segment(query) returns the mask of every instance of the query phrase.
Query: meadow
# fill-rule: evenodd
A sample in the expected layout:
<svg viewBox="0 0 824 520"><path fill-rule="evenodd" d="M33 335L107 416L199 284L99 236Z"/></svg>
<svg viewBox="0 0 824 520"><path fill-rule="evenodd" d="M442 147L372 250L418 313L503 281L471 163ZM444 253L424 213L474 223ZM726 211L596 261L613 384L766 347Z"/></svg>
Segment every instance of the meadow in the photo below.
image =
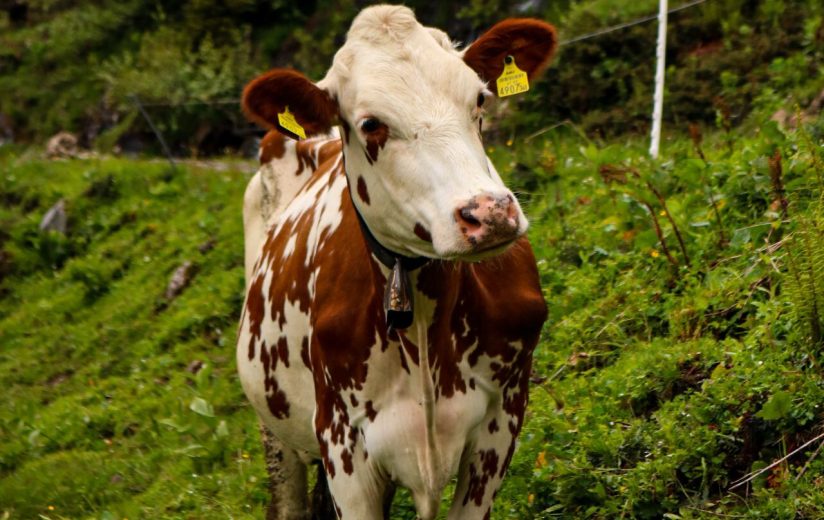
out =
<svg viewBox="0 0 824 520"><path fill-rule="evenodd" d="M820 125L786 129L762 120L746 129L700 131L667 140L660 160L651 162L641 139L592 142L569 123L537 136L488 147L488 152L525 204L550 316L536 354L528 416L512 466L497 500L493 518L821 518L824 514L824 461L817 441L733 490L736 480L778 461L821 433L824 378L820 367L824 297ZM164 161L99 158L47 161L30 150L9 148L1 157L0 355L0 515L4 518L260 518L268 496L256 420L242 393L234 367L235 328L243 296L241 200L254 164L248 161L185 162L173 170ZM37 228L47 208L64 199L69 222L65 234ZM190 262L189 281L176 296L165 294L171 276L185 262ZM392 517L415 518L410 500L402 492L396 499Z"/></svg>

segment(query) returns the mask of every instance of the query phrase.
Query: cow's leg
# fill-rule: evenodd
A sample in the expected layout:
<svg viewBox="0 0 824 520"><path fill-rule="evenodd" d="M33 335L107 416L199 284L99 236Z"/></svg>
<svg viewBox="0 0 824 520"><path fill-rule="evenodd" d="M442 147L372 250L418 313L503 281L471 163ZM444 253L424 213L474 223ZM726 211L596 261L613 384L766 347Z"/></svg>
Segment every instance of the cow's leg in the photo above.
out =
<svg viewBox="0 0 824 520"><path fill-rule="evenodd" d="M381 520L385 518L385 504L389 491L387 483L378 478L369 470L364 471L356 466L355 470L352 475L336 473L334 477L329 477L329 486L338 520Z"/></svg>
<svg viewBox="0 0 824 520"><path fill-rule="evenodd" d="M494 498L511 460L521 419L507 414L500 410L494 416L485 420L481 427L481 432L475 442L467 446L462 456L454 497L448 516L449 520L489 519Z"/></svg>
<svg viewBox="0 0 824 520"><path fill-rule="evenodd" d="M312 492L311 505L311 520L335 520L336 516L332 499L329 489L325 470L321 462L317 462L317 480Z"/></svg>
<svg viewBox="0 0 824 520"><path fill-rule="evenodd" d="M390 517L391 508L394 497L396 491L396 487L394 483L389 483L385 491L383 501L383 518L388 520Z"/></svg>
<svg viewBox="0 0 824 520"><path fill-rule="evenodd" d="M380 501L381 513L377 516L354 516L365 514L363 507L355 510L348 505L348 499L339 496L339 501L343 503L342 507L332 497L323 464L318 464L318 481L313 491L312 502L312 513L311 520L335 520L339 513L341 518L389 519L390 511L396 488L393 483L383 483L383 493ZM345 486L341 486L346 494L353 494L352 498L358 500L357 493L363 493L363 490L357 491L347 489ZM374 514L374 508L369 508L370 515ZM336 506L340 512L336 513Z"/></svg>
<svg viewBox="0 0 824 520"><path fill-rule="evenodd" d="M318 436L327 448L322 447L323 461L328 479L328 484L337 518L343 520L380 520L385 518L384 513L385 502L391 491L391 483L371 464L360 443L333 444L329 438L329 429L324 434ZM344 437L349 439L348 426L344 430Z"/></svg>
<svg viewBox="0 0 824 520"><path fill-rule="evenodd" d="M306 520L309 516L307 500L307 468L295 451L285 446L261 423L260 428L264 448L267 471L269 476L270 504L267 510L266 520Z"/></svg>

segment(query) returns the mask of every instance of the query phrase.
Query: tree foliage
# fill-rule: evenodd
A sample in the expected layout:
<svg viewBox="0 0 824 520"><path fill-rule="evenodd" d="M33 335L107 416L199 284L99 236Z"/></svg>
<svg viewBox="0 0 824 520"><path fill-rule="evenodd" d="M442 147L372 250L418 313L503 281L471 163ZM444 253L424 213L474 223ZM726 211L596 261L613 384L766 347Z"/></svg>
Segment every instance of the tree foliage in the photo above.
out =
<svg viewBox="0 0 824 520"><path fill-rule="evenodd" d="M143 143L153 143L143 119L134 117L135 107L129 95L137 94L179 153L214 153L237 147L252 128L245 124L234 101L247 80L272 66L292 66L317 79L323 75L355 14L366 3L349 0L301 2L250 0L190 0L182 2L138 0L85 2L33 0L17 0L0 13L0 113L19 141L38 141L62 129L81 133L84 145L106 147L129 136L143 136ZM678 125L723 117L736 125L758 103L778 103L774 94L791 82L798 103L809 103L820 80L824 38L820 0L807 0L786 3L775 0L716 0L671 14L668 38L668 87L665 120ZM652 84L655 22L648 22L562 46L556 61L512 123L529 130L567 119L578 123L587 131L606 135L647 130ZM561 1L514 4L492 0L464 2L409 2L423 23L446 29L456 41L469 43L490 25L508 16L532 16L548 19L560 28L561 39L570 39L656 12L656 2ZM766 83L772 87L771 94L760 87Z"/></svg>

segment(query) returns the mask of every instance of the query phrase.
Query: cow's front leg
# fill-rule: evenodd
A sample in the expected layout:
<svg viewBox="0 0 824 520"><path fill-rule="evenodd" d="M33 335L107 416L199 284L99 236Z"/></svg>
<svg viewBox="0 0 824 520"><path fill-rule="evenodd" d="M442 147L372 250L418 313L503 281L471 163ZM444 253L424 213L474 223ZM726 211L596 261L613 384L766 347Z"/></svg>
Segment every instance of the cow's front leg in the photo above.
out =
<svg viewBox="0 0 824 520"><path fill-rule="evenodd" d="M345 446L329 444L324 462L327 474L329 488L338 518L349 520L378 520L386 518L386 502L391 499L394 488L390 482L380 476L372 464L368 462L361 445Z"/></svg>
<svg viewBox="0 0 824 520"><path fill-rule="evenodd" d="M320 402L315 419L316 433L329 488L338 518L349 520L379 520L385 518L385 502L390 499L394 488L392 484L378 468L365 450L363 440L363 435L358 425L349 423L349 411L344 405L338 394L332 392Z"/></svg>
<svg viewBox="0 0 824 520"><path fill-rule="evenodd" d="M448 516L448 520L477 520L490 518L493 501L514 453L515 444L521 421L521 417L506 414L503 410L498 410L491 418L487 418L481 426L481 430L475 442L467 446L462 456L454 497Z"/></svg>

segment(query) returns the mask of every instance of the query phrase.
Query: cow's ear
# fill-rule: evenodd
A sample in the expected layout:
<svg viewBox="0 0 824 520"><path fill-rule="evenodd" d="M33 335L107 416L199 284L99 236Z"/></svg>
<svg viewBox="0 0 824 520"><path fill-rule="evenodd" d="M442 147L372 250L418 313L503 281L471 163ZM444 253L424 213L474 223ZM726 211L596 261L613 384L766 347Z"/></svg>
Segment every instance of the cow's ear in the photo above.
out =
<svg viewBox="0 0 824 520"><path fill-rule="evenodd" d="M304 130L307 137L316 134L329 132L336 121L338 112L337 104L327 91L318 87L307 78L298 72L290 69L273 69L250 82L244 89L242 97L242 109L250 120L267 128L273 128L290 137L297 137L295 131L281 125L278 115L284 113L287 108L297 122Z"/></svg>
<svg viewBox="0 0 824 520"><path fill-rule="evenodd" d="M555 28L546 22L534 19L516 19L512 18L498 23L482 35L464 52L464 60L484 81L493 82L502 74L505 60L509 54L513 57L518 68L526 72L530 80L539 75L548 64L557 47L557 36Z"/></svg>

